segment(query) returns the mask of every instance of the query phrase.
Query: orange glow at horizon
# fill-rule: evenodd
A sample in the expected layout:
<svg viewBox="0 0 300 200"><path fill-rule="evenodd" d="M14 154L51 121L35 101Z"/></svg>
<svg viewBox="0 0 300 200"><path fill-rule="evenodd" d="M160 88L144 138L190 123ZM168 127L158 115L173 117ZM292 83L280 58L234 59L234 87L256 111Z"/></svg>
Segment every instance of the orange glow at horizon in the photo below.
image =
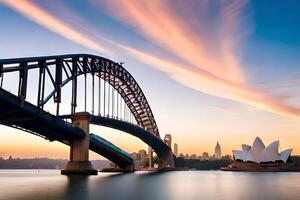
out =
<svg viewBox="0 0 300 200"><path fill-rule="evenodd" d="M41 138L15 129L1 126L2 130L6 130L5 134L1 131L0 135L4 138L0 142L0 157L8 158L10 156L17 158L43 158L45 157L53 159L69 159L69 147L64 144L57 142L50 142ZM203 152L207 152L211 155L213 155L215 146L217 141L214 136L209 138L205 137L195 138L191 141L187 141L185 135L184 137L176 136L173 140L173 145L175 141L179 147L179 153L192 155L191 154L201 155ZM108 138L110 135L110 141L121 148L130 153L143 149L147 150L147 146L140 140L121 132L112 134L112 129L105 128L101 132L101 137ZM241 148L241 144L247 144L251 145L256 136L248 134L236 136L234 133L232 136L223 137L219 141L222 151L222 155L232 155L232 150L239 149ZM265 136L261 137L266 146L275 140L280 140L280 147L279 151L289 148L293 148L292 155L300 155L300 149L298 144L299 136L298 138L295 133L294 136L283 139L277 135L273 136ZM103 157L91 151L90 152L90 160L105 159ZM9 140L6 139L8 136L14 138ZM96 130L100 130L102 128L93 128ZM199 141L203 141L200 144Z"/></svg>

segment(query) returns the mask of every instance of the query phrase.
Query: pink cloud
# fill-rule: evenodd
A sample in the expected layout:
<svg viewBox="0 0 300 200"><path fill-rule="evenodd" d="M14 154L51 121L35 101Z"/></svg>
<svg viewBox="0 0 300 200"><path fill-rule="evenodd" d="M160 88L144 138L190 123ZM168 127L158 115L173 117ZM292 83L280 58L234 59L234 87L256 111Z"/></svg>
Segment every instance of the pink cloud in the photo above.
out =
<svg viewBox="0 0 300 200"><path fill-rule="evenodd" d="M50 14L45 11L30 1L24 0L13 1L11 0L0 0L0 4L1 3L16 11L20 13L29 19L51 31L68 39L72 41L88 48L100 53L100 52L107 51L104 47L100 45L96 42L90 39L81 33L72 28L71 26Z"/></svg>
<svg viewBox="0 0 300 200"><path fill-rule="evenodd" d="M173 79L188 87L192 88L196 90L210 95L232 100L246 104L266 111L284 116L291 118L299 118L300 114L300 108L298 108L284 104L281 97L276 97L268 95L262 91L243 83L237 83L222 79L216 76L207 73L195 68L185 65L178 64L166 59L158 58L154 56L144 52L125 46L121 46L128 52L133 55L140 60L156 68L157 69L166 73Z"/></svg>
<svg viewBox="0 0 300 200"><path fill-rule="evenodd" d="M193 15L193 7L201 8L201 12L208 8L210 1L191 1L187 2L181 1L167 1L155 0L151 1L139 0L107 0L106 4L112 15L131 26L157 44L171 52L178 57L186 61L191 65L215 75L236 82L244 82L245 77L238 65L238 60L234 53L234 41L233 31L228 31L226 27L235 27L239 19L237 15L239 11L244 5L243 1L235 1L234 6L223 8L220 19L222 21L221 29L217 33L201 31L201 29L205 29L210 26L202 22L206 21L202 19L196 20L192 23L192 19L198 19L198 13ZM179 2L180 9L174 9L172 5ZM215 41L219 41L214 49L209 46L215 44ZM209 40L215 40L211 43ZM195 26L197 23L198 27Z"/></svg>
<svg viewBox="0 0 300 200"><path fill-rule="evenodd" d="M165 7L156 7L161 5L158 1L152 1L156 3L148 8L148 3L142 4L133 0L131 4L136 3L139 7L130 7L136 5L125 5L132 9L135 17L139 16L151 28L155 29L154 31L144 32L156 42L164 42L164 47L175 54L175 49L179 49L176 45L180 44L181 50L179 56L187 61L187 64L182 64L176 63L166 58L154 56L141 50L120 44L101 36L97 30L91 29L91 31L98 35L101 39L111 43L115 47L110 50L116 53L121 50L125 50L128 54L144 63L148 64L156 69L164 72L173 79L186 86L207 94L243 103L266 111L293 118L299 118L300 109L285 104L280 97L275 97L268 95L262 91L248 85L245 81L238 64L238 59L235 55L232 49L236 48L234 42L231 32L225 28L221 28L227 35L225 48L221 51L221 55L215 60L210 54L205 52L205 46L197 45L206 43L203 38L196 36L196 34L187 37L185 32L188 27L185 27L184 22L171 21L178 18L171 18L166 14L161 13ZM4 4L27 17L27 18L60 35L93 50L103 50L103 45L96 40L92 40L90 35L84 34L73 27L42 9L30 1L20 0L22 1L14 1L0 0ZM229 21L233 28L237 25L233 23L232 20L237 13L232 15L232 11L240 9L240 6L234 6L228 14L223 14L225 21ZM187 53L182 50L191 51L191 55L185 57ZM154 12L156 8L160 16L157 16ZM137 11L138 8L143 8L143 12ZM163 38L172 39L173 43ZM193 41L200 41L196 46ZM155 30L160 27L164 30ZM202 51L204 54L197 55ZM89 26L83 23L84 27ZM147 13L149 9L151 13ZM220 46L223 46L221 41Z"/></svg>

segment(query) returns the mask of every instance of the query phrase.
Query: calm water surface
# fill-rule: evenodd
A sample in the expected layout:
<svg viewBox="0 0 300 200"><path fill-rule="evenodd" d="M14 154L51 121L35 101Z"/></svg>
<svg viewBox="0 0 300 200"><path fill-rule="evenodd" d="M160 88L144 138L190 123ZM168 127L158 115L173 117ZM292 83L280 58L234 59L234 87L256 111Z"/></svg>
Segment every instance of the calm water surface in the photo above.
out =
<svg viewBox="0 0 300 200"><path fill-rule="evenodd" d="M184 172L146 173L121 174L113 173L101 173L97 176L91 176L87 177L81 176L66 176L60 175L60 171L54 170L0 170L0 200L83 200L87 199L96 200L111 200L115 199L136 200L148 199L155 200L174 199L178 200L199 199L210 200L208 199L241 200L253 200L257 199L268 200L274 200L279 199L286 200L291 199L300 200L300 173L255 173L233 172L209 171L190 171Z"/></svg>

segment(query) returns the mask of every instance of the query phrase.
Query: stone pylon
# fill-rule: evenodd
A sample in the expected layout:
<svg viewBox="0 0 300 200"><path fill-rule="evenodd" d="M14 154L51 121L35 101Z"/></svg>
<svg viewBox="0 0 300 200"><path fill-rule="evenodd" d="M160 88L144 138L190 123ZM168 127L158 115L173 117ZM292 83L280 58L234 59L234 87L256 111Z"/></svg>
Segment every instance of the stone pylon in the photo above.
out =
<svg viewBox="0 0 300 200"><path fill-rule="evenodd" d="M67 164L65 169L60 172L63 174L78 174L93 175L97 175L97 170L95 170L92 166L91 162L89 160L89 146L90 134L89 130L90 120L90 114L86 112L79 112L81 113L76 113L71 116L72 122L74 125L82 129L85 133L85 137L82 139L75 140L71 142L70 147L70 160Z"/></svg>

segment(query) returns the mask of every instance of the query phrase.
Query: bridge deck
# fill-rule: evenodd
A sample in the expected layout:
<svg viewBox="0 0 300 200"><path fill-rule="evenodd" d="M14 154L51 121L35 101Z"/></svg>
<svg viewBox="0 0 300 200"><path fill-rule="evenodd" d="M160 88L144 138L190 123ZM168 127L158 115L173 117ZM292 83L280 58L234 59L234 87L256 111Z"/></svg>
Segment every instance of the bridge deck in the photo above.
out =
<svg viewBox="0 0 300 200"><path fill-rule="evenodd" d="M166 144L159 138L140 127L133 124L115 119L99 116L92 116L90 122L91 124L104 126L109 127L123 131L137 137L153 148L157 155L162 158L168 155L172 151L167 144Z"/></svg>
<svg viewBox="0 0 300 200"><path fill-rule="evenodd" d="M20 129L42 137L51 141L56 140L64 143L68 143L74 139L84 137L84 132L80 129L71 124L66 122L60 118L48 113L37 107L25 101L21 101L18 97L0 88L0 124Z"/></svg>
<svg viewBox="0 0 300 200"><path fill-rule="evenodd" d="M72 140L84 137L84 132L80 129L56 116L46 112L39 108L25 101L21 101L18 97L0 88L0 124L20 129L31 133L52 141L56 140L69 145ZM105 157L115 163L121 167L133 166L133 161L129 154L97 135L91 134L90 149L91 150Z"/></svg>
<svg viewBox="0 0 300 200"><path fill-rule="evenodd" d="M116 164L120 167L124 167L133 166L133 160L129 154L111 143L108 141L99 136L94 134L90 134L90 150L91 150L101 155L110 160Z"/></svg>

